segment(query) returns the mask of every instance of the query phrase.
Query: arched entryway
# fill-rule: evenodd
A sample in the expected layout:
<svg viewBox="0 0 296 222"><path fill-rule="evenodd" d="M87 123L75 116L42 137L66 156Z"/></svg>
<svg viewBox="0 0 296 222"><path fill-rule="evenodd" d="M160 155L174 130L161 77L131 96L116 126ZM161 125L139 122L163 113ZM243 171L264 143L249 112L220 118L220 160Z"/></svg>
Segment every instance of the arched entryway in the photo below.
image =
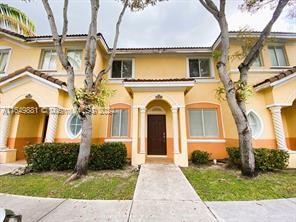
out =
<svg viewBox="0 0 296 222"><path fill-rule="evenodd" d="M146 108L147 112L147 125L146 123L147 129L147 152L146 152L148 156L162 156L172 160L173 158L173 152L172 117L172 113L170 104L164 100L154 100L147 104Z"/></svg>
<svg viewBox="0 0 296 222"><path fill-rule="evenodd" d="M25 145L35 144L44 142L47 127L48 119L48 114L46 109L41 109L36 101L32 99L23 99L16 103L13 109L13 112L11 128L11 136L8 140L8 147L16 149L16 159L20 160L25 158L24 149Z"/></svg>
<svg viewBox="0 0 296 222"><path fill-rule="evenodd" d="M289 106L282 109L282 115L286 140L287 145L288 149L292 150L296 150L296 101L295 99L292 105L293 106Z"/></svg>

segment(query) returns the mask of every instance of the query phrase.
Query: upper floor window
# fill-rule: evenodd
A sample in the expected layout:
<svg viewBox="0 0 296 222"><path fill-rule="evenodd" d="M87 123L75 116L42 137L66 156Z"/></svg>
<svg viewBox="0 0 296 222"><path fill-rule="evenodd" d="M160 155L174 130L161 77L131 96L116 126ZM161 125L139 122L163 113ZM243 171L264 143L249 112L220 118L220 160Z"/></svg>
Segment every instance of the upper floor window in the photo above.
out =
<svg viewBox="0 0 296 222"><path fill-rule="evenodd" d="M112 69L111 78L131 78L132 76L132 69L133 63L132 65L132 60L117 60L113 61Z"/></svg>
<svg viewBox="0 0 296 222"><path fill-rule="evenodd" d="M82 64L82 50L78 49L70 49L66 51L68 52L67 53L68 59L70 63L73 67L75 69L80 69Z"/></svg>
<svg viewBox="0 0 296 222"><path fill-rule="evenodd" d="M285 55L285 51L283 46L269 46L268 48L272 66L287 66L286 56Z"/></svg>
<svg viewBox="0 0 296 222"><path fill-rule="evenodd" d="M112 115L112 124L111 133L112 137L127 137L128 135L128 109L115 109Z"/></svg>
<svg viewBox="0 0 296 222"><path fill-rule="evenodd" d="M5 72L8 61L8 58L10 50L11 49L1 49L0 52L0 74L6 73Z"/></svg>
<svg viewBox="0 0 296 222"><path fill-rule="evenodd" d="M259 55L255 60L252 65L252 67L259 67L263 66L263 64L261 56Z"/></svg>
<svg viewBox="0 0 296 222"><path fill-rule="evenodd" d="M55 50L45 50L44 49L43 54L41 65L41 69L44 70L56 70L57 67L56 66L57 54Z"/></svg>
<svg viewBox="0 0 296 222"><path fill-rule="evenodd" d="M210 59L189 59L189 76L192 77L211 77L210 70Z"/></svg>
<svg viewBox="0 0 296 222"><path fill-rule="evenodd" d="M217 114L217 110L215 109L205 109L200 108L196 109L190 109L189 112L189 116L190 136L193 137L219 137L218 121Z"/></svg>

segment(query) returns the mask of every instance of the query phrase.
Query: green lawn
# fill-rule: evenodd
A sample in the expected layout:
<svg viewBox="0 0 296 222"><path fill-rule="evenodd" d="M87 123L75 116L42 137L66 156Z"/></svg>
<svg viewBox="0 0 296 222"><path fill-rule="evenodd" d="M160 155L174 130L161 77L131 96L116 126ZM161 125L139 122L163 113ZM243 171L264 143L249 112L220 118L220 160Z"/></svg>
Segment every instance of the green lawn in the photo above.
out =
<svg viewBox="0 0 296 222"><path fill-rule="evenodd" d="M240 171L215 167L199 168L191 166L187 168L183 168L182 171L202 199L206 201L220 201L243 200L260 200L264 199L287 198L296 197L296 170L288 170L279 172L267 173L261 173L256 178L252 179L245 178L240 175Z"/></svg>
<svg viewBox="0 0 296 222"><path fill-rule="evenodd" d="M117 170L119 171L90 172L88 176L80 180L72 182L69 184L64 184L65 180L70 176L70 173L33 173L20 176L11 176L13 175L0 176L0 193L5 193L23 195L45 197L62 198L85 199L105 199L109 200L114 199L121 200L128 199L132 199L137 179L138 173L125 170Z"/></svg>

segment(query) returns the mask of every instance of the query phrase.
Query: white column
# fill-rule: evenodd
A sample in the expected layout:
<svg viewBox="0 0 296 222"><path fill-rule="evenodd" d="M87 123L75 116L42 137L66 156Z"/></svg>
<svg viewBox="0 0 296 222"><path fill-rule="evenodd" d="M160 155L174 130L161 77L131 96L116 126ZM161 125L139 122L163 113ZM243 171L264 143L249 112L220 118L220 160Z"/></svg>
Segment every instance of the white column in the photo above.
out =
<svg viewBox="0 0 296 222"><path fill-rule="evenodd" d="M178 113L178 109L177 107L173 107L172 109L172 113L173 119L172 117L173 123L173 139L174 149L174 153L177 154L179 153L179 128Z"/></svg>
<svg viewBox="0 0 296 222"><path fill-rule="evenodd" d="M7 140L10 126L11 116L11 109L7 108L5 108L2 112L0 123L0 150L7 149Z"/></svg>
<svg viewBox="0 0 296 222"><path fill-rule="evenodd" d="M288 150L286 143L285 133L284 131L281 112L281 107L279 106L274 106L269 108L272 114L272 117L274 129L276 137L277 144L278 148L284 150Z"/></svg>
<svg viewBox="0 0 296 222"><path fill-rule="evenodd" d="M140 111L141 114L140 115L141 123L140 127L141 125L140 136L140 152L141 154L145 154L145 149L146 145L145 147L146 142L145 139L145 135L146 123L145 125L146 110L145 108L141 108Z"/></svg>
<svg viewBox="0 0 296 222"><path fill-rule="evenodd" d="M58 113L59 109L55 107L50 107L49 110L49 116L47 128L46 133L45 142L50 143L54 142L55 137L56 133L57 123L58 117Z"/></svg>

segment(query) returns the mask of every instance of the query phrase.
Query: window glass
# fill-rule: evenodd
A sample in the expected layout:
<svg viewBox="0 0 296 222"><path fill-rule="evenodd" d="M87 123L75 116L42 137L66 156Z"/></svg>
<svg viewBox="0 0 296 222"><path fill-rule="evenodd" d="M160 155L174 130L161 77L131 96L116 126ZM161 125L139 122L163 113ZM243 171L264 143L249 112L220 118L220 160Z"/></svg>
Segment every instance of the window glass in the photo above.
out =
<svg viewBox="0 0 296 222"><path fill-rule="evenodd" d="M199 61L196 59L189 59L189 67L190 77L199 77Z"/></svg>
<svg viewBox="0 0 296 222"><path fill-rule="evenodd" d="M7 49L2 49L4 50L0 50L0 73L4 73L5 71L5 69L7 65L8 58L9 52L11 50Z"/></svg>
<svg viewBox="0 0 296 222"><path fill-rule="evenodd" d="M190 135L193 137L218 137L219 135L218 122L217 117L217 113L216 109L191 109L189 112L189 118L190 124L189 122L190 128Z"/></svg>
<svg viewBox="0 0 296 222"><path fill-rule="evenodd" d="M115 109L112 115L112 136L117 137L129 136L128 135L128 110L124 109Z"/></svg>
<svg viewBox="0 0 296 222"><path fill-rule="evenodd" d="M217 115L216 110L212 109L206 109L208 110L203 110L204 122L204 128L205 130L204 135L208 137L218 137L218 132Z"/></svg>
<svg viewBox="0 0 296 222"><path fill-rule="evenodd" d="M82 50L67 50L67 54L70 64L72 65L74 69L79 69L81 68L82 60Z"/></svg>
<svg viewBox="0 0 296 222"><path fill-rule="evenodd" d="M189 111L190 125L190 130L191 136L197 136L195 137L203 136L203 132L202 115L202 111L200 110L191 110Z"/></svg>
<svg viewBox="0 0 296 222"><path fill-rule="evenodd" d="M282 47L277 47L275 48L276 56L278 61L278 65L280 66L284 66L288 65L286 63L285 57L284 50Z"/></svg>
<svg viewBox="0 0 296 222"><path fill-rule="evenodd" d="M269 54L272 66L286 66L287 64L286 58L285 55L284 48L280 46L268 46Z"/></svg>
<svg viewBox="0 0 296 222"><path fill-rule="evenodd" d="M252 65L252 67L261 67L262 65L261 58L259 55L255 60Z"/></svg>
<svg viewBox="0 0 296 222"><path fill-rule="evenodd" d="M47 50L43 52L43 59L41 69L44 70L56 70L56 65L57 53L53 50Z"/></svg>
<svg viewBox="0 0 296 222"><path fill-rule="evenodd" d="M113 60L112 71L111 78L131 78L132 76L132 60L115 60L114 62Z"/></svg>
<svg viewBox="0 0 296 222"><path fill-rule="evenodd" d="M82 123L78 115L74 114L72 114L68 121L69 121L68 124L68 129L72 137L74 137L78 136L78 133L79 135L82 127Z"/></svg>
<svg viewBox="0 0 296 222"><path fill-rule="evenodd" d="M249 123L249 124L251 128L253 137L259 137L262 129L262 125L258 116L252 111L250 112L249 112L247 116Z"/></svg>
<svg viewBox="0 0 296 222"><path fill-rule="evenodd" d="M190 77L210 77L210 60L208 59L189 59L189 71Z"/></svg>
<svg viewBox="0 0 296 222"><path fill-rule="evenodd" d="M203 77L209 77L210 75L210 66L209 59L204 59L200 60L200 76Z"/></svg>

